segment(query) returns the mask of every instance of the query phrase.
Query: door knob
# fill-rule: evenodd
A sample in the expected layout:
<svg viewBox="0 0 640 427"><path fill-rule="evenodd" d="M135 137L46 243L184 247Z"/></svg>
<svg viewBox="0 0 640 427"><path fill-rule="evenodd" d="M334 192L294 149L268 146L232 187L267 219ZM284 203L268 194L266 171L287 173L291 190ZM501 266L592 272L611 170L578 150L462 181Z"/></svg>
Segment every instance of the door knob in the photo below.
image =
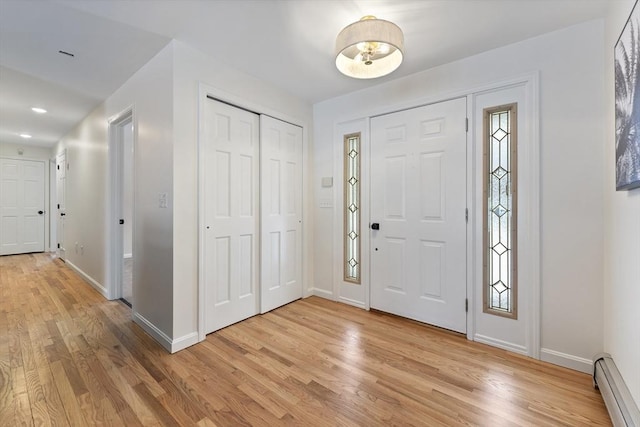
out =
<svg viewBox="0 0 640 427"><path fill-rule="evenodd" d="M38 213L39 214L41 215L45 213L44 212L43 210L39 210Z"/></svg>
<svg viewBox="0 0 640 427"><path fill-rule="evenodd" d="M379 223L372 223L371 225L371 229L374 230L379 230L380 228L380 227Z"/></svg>
<svg viewBox="0 0 640 427"><path fill-rule="evenodd" d="M66 213L62 212L64 213L60 213L61 216L66 216Z"/></svg>

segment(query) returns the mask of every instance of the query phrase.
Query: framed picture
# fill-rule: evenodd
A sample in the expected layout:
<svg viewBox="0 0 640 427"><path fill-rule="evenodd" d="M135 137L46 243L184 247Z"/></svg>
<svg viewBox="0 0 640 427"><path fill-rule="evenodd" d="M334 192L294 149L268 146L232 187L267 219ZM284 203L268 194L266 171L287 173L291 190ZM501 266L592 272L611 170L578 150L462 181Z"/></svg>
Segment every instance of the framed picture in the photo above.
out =
<svg viewBox="0 0 640 427"><path fill-rule="evenodd" d="M615 46L614 58L615 66L615 125L616 135L615 148L616 190L627 190L640 187L640 12L637 7L637 0Z"/></svg>

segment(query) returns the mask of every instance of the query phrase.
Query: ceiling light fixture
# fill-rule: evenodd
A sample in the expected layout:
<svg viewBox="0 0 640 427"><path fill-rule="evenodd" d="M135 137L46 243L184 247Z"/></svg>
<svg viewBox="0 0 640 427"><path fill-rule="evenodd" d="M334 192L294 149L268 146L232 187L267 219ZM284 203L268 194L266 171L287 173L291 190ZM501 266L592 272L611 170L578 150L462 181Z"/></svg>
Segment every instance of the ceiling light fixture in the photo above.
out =
<svg viewBox="0 0 640 427"><path fill-rule="evenodd" d="M368 15L344 28L338 35L336 39L336 66L340 72L348 76L361 79L377 78L388 74L397 69L403 60L404 40L402 30L394 23L379 19L374 16Z"/></svg>
<svg viewBox="0 0 640 427"><path fill-rule="evenodd" d="M47 110L39 107L32 107L31 110L36 113L41 114L47 113Z"/></svg>
<svg viewBox="0 0 640 427"><path fill-rule="evenodd" d="M19 136L25 139L29 139L32 138L32 135L24 133L21 133Z"/></svg>

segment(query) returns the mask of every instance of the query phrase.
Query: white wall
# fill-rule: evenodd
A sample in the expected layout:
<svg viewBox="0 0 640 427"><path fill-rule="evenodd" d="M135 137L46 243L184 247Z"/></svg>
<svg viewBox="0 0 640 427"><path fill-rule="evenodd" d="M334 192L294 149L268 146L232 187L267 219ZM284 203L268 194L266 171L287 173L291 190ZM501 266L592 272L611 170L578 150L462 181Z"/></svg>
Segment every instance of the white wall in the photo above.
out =
<svg viewBox="0 0 640 427"><path fill-rule="evenodd" d="M602 350L603 212L603 118L604 113L603 56L604 22L592 21L481 54L364 90L314 105L314 189L317 193L316 206L324 197L336 200L338 185L329 190L320 188L320 178L326 176L336 176L333 134L336 124L349 120L445 98L451 93L469 91L477 87L536 71L540 71L541 213L541 284L542 288L541 327L541 347L561 356L553 360L568 365L575 359L587 369L592 356ZM315 269L316 294L339 298L342 293L348 293L350 298L365 301L365 286L345 290L345 285L334 291L335 260L330 239L321 239L315 243L314 265L326 267ZM338 225L333 210L315 207L315 235L335 236Z"/></svg>
<svg viewBox="0 0 640 427"><path fill-rule="evenodd" d="M50 160L51 156L51 149L47 148L27 145L11 144L13 143L0 142L0 157L24 158L27 159ZM22 154L19 154L18 150L22 150Z"/></svg>
<svg viewBox="0 0 640 427"><path fill-rule="evenodd" d="M55 217L50 207L52 202L50 190L51 184L51 167L50 163L51 153L51 149L47 148L27 145L0 142L0 157L18 158L30 160L43 160L45 163L44 167L45 183L45 237L45 251L52 250L56 243L55 230L51 226Z"/></svg>
<svg viewBox="0 0 640 427"><path fill-rule="evenodd" d="M604 263L605 267L604 286L604 350L611 354L637 404L640 408L640 189L622 192L615 192L615 135L613 54L615 44L629 15L634 4L634 0L621 0L610 4L609 15L607 20L605 46L606 129L604 141L604 164L605 170L604 189L605 239Z"/></svg>
<svg viewBox="0 0 640 427"><path fill-rule="evenodd" d="M197 157L199 84L203 83L213 88L221 98L249 109L301 124L305 127L305 173L310 173L311 167L308 158L310 147L309 133L311 129L312 109L310 105L285 92L267 84L258 79L228 67L180 42L172 42L175 48L174 67L175 76L174 97L174 133L175 143L173 147L174 191L175 196L173 228L174 236L174 323L173 338L189 342L197 330L198 298L198 161ZM309 210L311 195L305 190L305 227L304 236L305 254L309 255L311 238L308 226L310 222ZM309 283L311 267L309 260L305 260L305 284Z"/></svg>
<svg viewBox="0 0 640 427"><path fill-rule="evenodd" d="M63 240L65 244L67 262L76 269L106 296L107 268L105 257L107 252L106 241L107 177L107 129L104 106L101 105L91 113L58 142L54 150L55 156L66 149L66 161L68 166L66 176L66 216Z"/></svg>
<svg viewBox="0 0 640 427"><path fill-rule="evenodd" d="M105 122L133 106L135 147L134 158L135 182L134 186L135 209L133 245L134 270L133 303L134 319L166 347L173 336L173 237L173 111L173 46L169 44L105 101ZM159 199L160 193L167 193L168 208L160 208Z"/></svg>

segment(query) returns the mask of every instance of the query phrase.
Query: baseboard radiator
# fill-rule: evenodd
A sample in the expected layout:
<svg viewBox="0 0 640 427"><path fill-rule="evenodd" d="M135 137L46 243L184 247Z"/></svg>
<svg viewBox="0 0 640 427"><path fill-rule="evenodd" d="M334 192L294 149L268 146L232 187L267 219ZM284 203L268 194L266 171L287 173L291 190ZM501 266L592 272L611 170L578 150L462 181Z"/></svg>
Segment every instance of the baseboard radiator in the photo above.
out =
<svg viewBox="0 0 640 427"><path fill-rule="evenodd" d="M613 423L614 427L640 427L640 412L612 358L608 353L602 353L595 356L594 361L594 372L593 374L594 386L599 389Z"/></svg>

